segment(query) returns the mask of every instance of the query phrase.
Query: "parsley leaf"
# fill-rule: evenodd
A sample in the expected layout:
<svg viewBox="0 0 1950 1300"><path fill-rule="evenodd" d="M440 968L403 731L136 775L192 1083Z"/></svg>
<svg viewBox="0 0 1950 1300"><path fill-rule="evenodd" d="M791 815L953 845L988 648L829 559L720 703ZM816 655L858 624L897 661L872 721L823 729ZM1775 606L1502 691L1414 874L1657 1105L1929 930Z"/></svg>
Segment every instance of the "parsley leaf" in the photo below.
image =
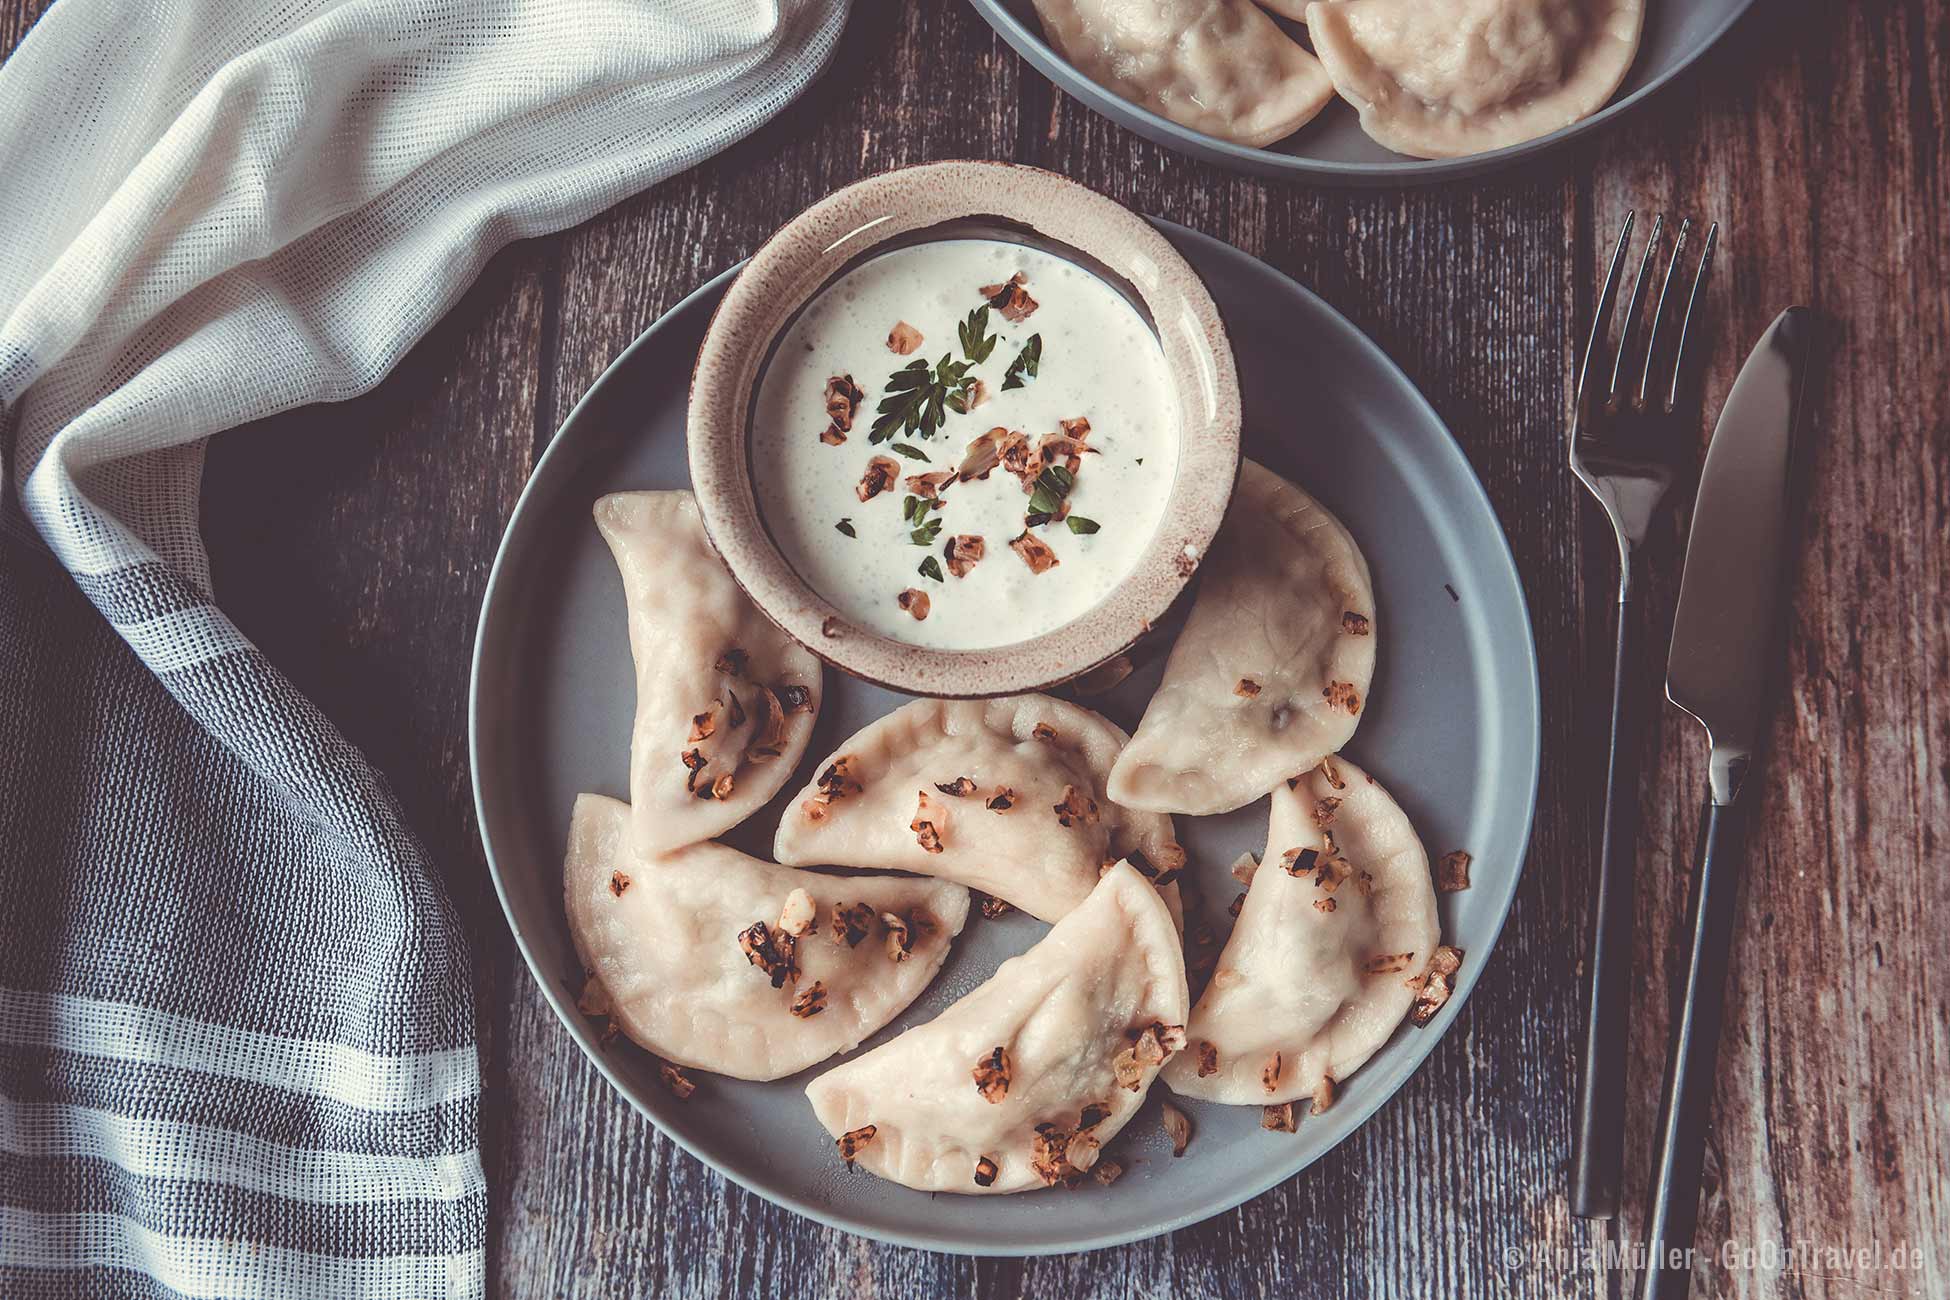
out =
<svg viewBox="0 0 1950 1300"><path fill-rule="evenodd" d="M1006 369L1001 387L1004 391L1024 386L1026 380L1037 377L1042 349L1042 341L1039 333L1032 336Z"/></svg>
<svg viewBox="0 0 1950 1300"><path fill-rule="evenodd" d="M918 572L922 575L928 577L938 582L944 581L943 573L934 555L930 555L919 565Z"/></svg>
<svg viewBox="0 0 1950 1300"><path fill-rule="evenodd" d="M869 440L873 445L887 441L900 432L912 433L919 429L934 391L932 367L924 360L917 360L894 372L886 383L886 395L876 407L877 415L870 428Z"/></svg>
<svg viewBox="0 0 1950 1300"><path fill-rule="evenodd" d="M1098 533L1100 526L1096 521L1081 516L1072 515L1067 518L1066 522L1072 534L1087 535Z"/></svg>
<svg viewBox="0 0 1950 1300"><path fill-rule="evenodd" d="M857 538L857 534L851 522L850 517L843 517L835 525L837 531L850 538Z"/></svg>
<svg viewBox="0 0 1950 1300"><path fill-rule="evenodd" d="M989 307L983 306L970 312L965 322L958 326L959 340L962 352L970 364L979 364L987 360L998 341L998 337L987 333Z"/></svg>
<svg viewBox="0 0 1950 1300"><path fill-rule="evenodd" d="M1049 516L1056 514L1073 486L1075 476L1063 465L1052 465L1045 468L1036 480L1029 504L1029 513Z"/></svg>

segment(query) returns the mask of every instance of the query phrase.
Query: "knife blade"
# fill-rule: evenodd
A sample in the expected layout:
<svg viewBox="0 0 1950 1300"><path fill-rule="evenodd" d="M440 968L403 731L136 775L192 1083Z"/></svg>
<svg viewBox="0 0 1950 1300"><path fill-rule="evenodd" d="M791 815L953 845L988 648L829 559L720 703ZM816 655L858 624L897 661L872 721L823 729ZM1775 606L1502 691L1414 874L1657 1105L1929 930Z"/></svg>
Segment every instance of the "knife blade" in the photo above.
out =
<svg viewBox="0 0 1950 1300"><path fill-rule="evenodd" d="M1690 1276L1739 883L1742 786L1762 734L1765 689L1781 634L1779 598L1787 538L1793 436L1811 362L1813 317L1806 308L1790 308L1776 319L1739 372L1709 446L1696 501L1668 665L1668 698L1707 727L1711 744L1710 783L1688 903L1683 984L1664 1077L1646 1235L1642 1300L1686 1300Z"/></svg>
<svg viewBox="0 0 1950 1300"><path fill-rule="evenodd" d="M1805 307L1790 307L1773 322L1738 373L1712 437L1701 474L1675 618L1668 666L1667 697L1707 728L1713 748L1709 777L1716 805L1733 802L1760 738L1764 694L1773 647L1779 635L1779 599L1787 526L1792 429L1806 382L1812 338L1812 313Z"/></svg>

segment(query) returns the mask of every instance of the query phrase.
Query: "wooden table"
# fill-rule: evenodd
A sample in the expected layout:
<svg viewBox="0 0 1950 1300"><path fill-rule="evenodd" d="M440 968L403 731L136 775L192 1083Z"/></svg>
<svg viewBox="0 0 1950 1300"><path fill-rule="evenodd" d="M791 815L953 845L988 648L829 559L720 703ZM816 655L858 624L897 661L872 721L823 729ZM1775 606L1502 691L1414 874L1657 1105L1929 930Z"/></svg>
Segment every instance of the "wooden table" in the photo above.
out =
<svg viewBox="0 0 1950 1300"><path fill-rule="evenodd" d="M1742 913L1700 1245L1751 1248L1760 1267L1709 1266L1697 1295L1938 1297L1950 1289L1950 1182L1943 1085L1950 1063L1950 772L1950 253L1950 2L1766 4L1647 110L1542 164L1462 186L1352 193L1238 177L1155 148L1057 95L958 0L860 0L839 63L795 109L722 156L560 236L513 246L376 393L219 436L209 459L204 518L221 603L385 772L472 924L489 1086L485 1113L493 1293L521 1297L700 1297L1569 1296L1616 1294L1622 1279L1579 1251L1638 1238L1637 1215L1606 1230L1571 1220L1565 1204L1582 951L1599 810L1602 688L1611 647L1612 545L1561 463L1574 348L1615 223L1634 204L1723 221L1705 388L1716 406L1746 350L1778 308L1802 300L1821 311L1830 359L1814 396L1814 481L1793 573L1791 637ZM1281 1189L1172 1237L1091 1256L976 1261L882 1246L810 1224L728 1184L673 1148L601 1081L557 1025L516 953L487 881L467 791L465 671L486 572L517 494L552 431L611 358L663 311L812 200L868 172L960 155L1044 165L1243 247L1321 292L1396 358L1442 413L1490 491L1521 566L1543 662L1546 761L1538 820L1514 914L1459 1022L1399 1096L1344 1146ZM1682 908L1706 757L1695 728L1667 710L1645 765L1631 1200L1646 1179L1674 927ZM1650 555L1647 644L1661 644L1677 583L1679 522L1669 516ZM1926 1270L1903 1272L1808 1254L1768 1267L1770 1245L1923 1250ZM43 0L0 0L0 50L18 42Z"/></svg>

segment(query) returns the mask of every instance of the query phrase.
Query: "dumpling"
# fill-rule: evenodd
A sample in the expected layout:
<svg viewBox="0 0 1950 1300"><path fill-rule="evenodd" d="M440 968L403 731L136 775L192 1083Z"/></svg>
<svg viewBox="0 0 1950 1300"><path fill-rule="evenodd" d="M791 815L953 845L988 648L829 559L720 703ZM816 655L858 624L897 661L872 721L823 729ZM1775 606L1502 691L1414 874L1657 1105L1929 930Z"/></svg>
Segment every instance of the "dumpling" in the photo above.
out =
<svg viewBox="0 0 1950 1300"><path fill-rule="evenodd" d="M1311 120L1332 97L1333 88L1319 62L1249 0L1034 0L1046 37L1062 56L1093 81L1130 102L1205 134L1255 147L1283 139Z"/></svg>
<svg viewBox="0 0 1950 1300"><path fill-rule="evenodd" d="M750 1080L778 1079L852 1048L912 1003L938 971L968 914L968 891L946 882L898 877L846 877L778 867L709 841L653 858L632 851L627 804L587 793L576 800L564 870L565 904L575 948L590 978L583 1009L606 1016L640 1046L676 1064Z"/></svg>
<svg viewBox="0 0 1950 1300"><path fill-rule="evenodd" d="M931 1021L811 1081L806 1090L820 1123L840 1142L842 1154L879 1176L922 1191L1005 1193L1065 1181L1091 1168L1107 1143L1139 1109L1161 1062L1182 1042L1188 996L1183 958L1170 917L1156 891L1129 864L1119 864L1031 950L1002 964L993 977Z"/></svg>
<svg viewBox="0 0 1950 1300"><path fill-rule="evenodd" d="M767 620L741 591L703 532L693 496L687 491L648 491L605 495L594 504L594 520L615 556L624 584L637 693L631 752L630 793L636 851L651 854L709 839L741 821L768 801L789 778L808 744L821 696L820 661Z"/></svg>
<svg viewBox="0 0 1950 1300"><path fill-rule="evenodd" d="M1348 742L1364 707L1375 661L1375 600L1366 561L1346 529L1310 496L1268 469L1245 460L1234 499L1207 560L1187 623L1170 654L1160 686L1111 772L1108 795L1127 807L1196 814L1223 813L1254 801L1292 773L1310 768Z"/></svg>
<svg viewBox="0 0 1950 1300"><path fill-rule="evenodd" d="M863 728L826 759L780 821L774 851L779 862L904 870L945 878L985 891L1045 921L1056 921L1090 895L1106 863L1129 857L1164 886L1174 879L1186 860L1168 816L1120 808L1104 795L1108 772L1127 738L1112 722L1081 706L1040 694L979 701L917 700Z"/></svg>
<svg viewBox="0 0 1950 1300"><path fill-rule="evenodd" d="M1349 1076L1389 1039L1417 996L1411 982L1428 968L1440 938L1428 857L1407 816L1383 788L1354 765L1338 757L1274 790L1266 851L1252 878L1233 932L1187 1026L1188 1048L1165 1067L1165 1083L1182 1096L1232 1104L1276 1104L1312 1096L1317 1111L1332 1103L1335 1083Z"/></svg>
<svg viewBox="0 0 1950 1300"><path fill-rule="evenodd" d="M1336 89L1358 108L1363 129L1378 142L1401 153L1424 157L1466 155L1513 145L1570 125L1601 108L1621 84L1637 53L1643 24L1644 0L1458 0L1437 6L1424 0L1334 0L1309 6L1307 20L1312 42Z"/></svg>

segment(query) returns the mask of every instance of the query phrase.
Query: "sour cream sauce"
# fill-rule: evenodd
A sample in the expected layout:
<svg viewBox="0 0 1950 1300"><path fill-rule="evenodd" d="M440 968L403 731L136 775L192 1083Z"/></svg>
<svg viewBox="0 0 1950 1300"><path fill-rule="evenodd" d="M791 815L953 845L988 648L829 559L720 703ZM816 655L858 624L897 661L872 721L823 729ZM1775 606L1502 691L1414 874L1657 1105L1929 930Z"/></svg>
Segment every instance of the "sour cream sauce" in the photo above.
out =
<svg viewBox="0 0 1950 1300"><path fill-rule="evenodd" d="M1088 612L1129 572L1158 527L1176 470L1179 440L1174 393L1159 343L1123 296L1086 269L1040 250L1001 241L955 239L898 249L863 263L829 286L790 325L760 381L749 447L758 504L773 537L797 572L851 621L886 636L920 646L968 650L1006 645L1052 631ZM923 522L941 521L938 533L922 545L905 510L909 476L958 469L970 442L996 427L1027 434L1029 447L1076 418L1090 421L1086 447L1067 497L1068 514L1027 530L1051 549L1058 563L1039 574L1008 544L1023 534L1031 497L1019 477L998 464L985 478L950 483ZM869 437L891 376L914 361L967 360L957 329L985 302L981 290L1019 274L1037 306L1019 323L990 306L986 333L997 339L988 356L965 371L984 386L986 398L964 414L948 409L932 438L901 429L877 445ZM849 376L864 394L842 443L827 443L826 386L833 376ZM857 490L875 457L891 457L901 469L895 485L862 503ZM983 557L961 577L949 571L947 546L965 534L983 538ZM1041 346L1034 376L1005 391L1008 370L1037 337ZM889 334L902 321L920 332L924 342L909 356L891 350ZM907 591L925 594L926 617L914 617L918 603ZM898 444L923 453L925 462L895 450Z"/></svg>

